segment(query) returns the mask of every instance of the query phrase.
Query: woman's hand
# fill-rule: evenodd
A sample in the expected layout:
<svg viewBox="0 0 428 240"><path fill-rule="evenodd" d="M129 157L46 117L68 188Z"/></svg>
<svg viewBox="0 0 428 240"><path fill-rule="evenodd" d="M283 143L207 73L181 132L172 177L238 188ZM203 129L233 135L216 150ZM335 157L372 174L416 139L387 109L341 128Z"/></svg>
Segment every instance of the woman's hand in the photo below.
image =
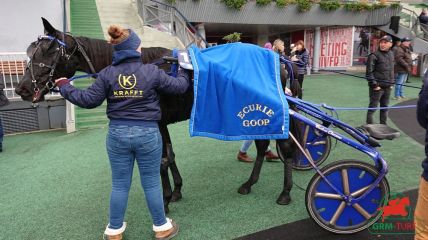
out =
<svg viewBox="0 0 428 240"><path fill-rule="evenodd" d="M295 54L291 59L291 61L299 61L299 60Z"/></svg>
<svg viewBox="0 0 428 240"><path fill-rule="evenodd" d="M63 77L62 78L56 79L55 82L55 86L58 86L59 88L63 86L64 85L68 84L70 82L67 78Z"/></svg>
<svg viewBox="0 0 428 240"><path fill-rule="evenodd" d="M286 87L284 91L285 94L291 96L292 96L292 94L291 90Z"/></svg>

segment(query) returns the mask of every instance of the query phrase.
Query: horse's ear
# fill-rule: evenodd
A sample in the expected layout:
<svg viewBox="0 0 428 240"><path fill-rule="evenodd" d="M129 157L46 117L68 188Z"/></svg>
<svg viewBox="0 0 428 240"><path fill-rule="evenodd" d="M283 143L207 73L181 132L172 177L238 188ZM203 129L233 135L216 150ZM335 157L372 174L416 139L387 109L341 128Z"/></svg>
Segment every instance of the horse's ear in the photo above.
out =
<svg viewBox="0 0 428 240"><path fill-rule="evenodd" d="M53 36L54 35L58 32L57 31L46 19L42 17L42 20L44 28L44 33L47 35Z"/></svg>
<svg viewBox="0 0 428 240"><path fill-rule="evenodd" d="M30 58L33 56L36 48L36 44L37 44L36 42L32 42L28 48L27 49L27 56Z"/></svg>

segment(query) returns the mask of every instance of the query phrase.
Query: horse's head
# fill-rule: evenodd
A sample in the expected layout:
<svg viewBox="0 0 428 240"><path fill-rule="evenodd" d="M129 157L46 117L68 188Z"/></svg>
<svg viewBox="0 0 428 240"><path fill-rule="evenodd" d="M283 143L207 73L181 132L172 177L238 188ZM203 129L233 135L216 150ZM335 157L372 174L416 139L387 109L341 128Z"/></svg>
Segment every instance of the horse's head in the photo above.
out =
<svg viewBox="0 0 428 240"><path fill-rule="evenodd" d="M38 38L35 42L31 43L27 50L27 54L30 60L29 61L22 80L20 82L16 88L15 91L23 100L35 102L43 101L45 96L53 87L55 79L62 77L72 77L76 71L77 61L73 56L77 53L78 44L74 38L55 29L46 19L42 18L45 35Z"/></svg>

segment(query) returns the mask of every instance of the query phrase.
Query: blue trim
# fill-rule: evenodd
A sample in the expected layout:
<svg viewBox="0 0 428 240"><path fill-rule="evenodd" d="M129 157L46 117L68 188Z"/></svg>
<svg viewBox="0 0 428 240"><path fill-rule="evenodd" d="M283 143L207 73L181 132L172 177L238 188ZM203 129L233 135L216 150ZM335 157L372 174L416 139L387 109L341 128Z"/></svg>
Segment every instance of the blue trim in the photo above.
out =
<svg viewBox="0 0 428 240"><path fill-rule="evenodd" d="M46 38L47 39L52 40L50 41L55 41L61 45L65 47L66 47L66 44L62 41L54 37L47 35L43 36L39 36L39 38L37 39L41 40Z"/></svg>
<svg viewBox="0 0 428 240"><path fill-rule="evenodd" d="M206 137L213 138L218 140L227 141L231 141L252 140L269 140L284 139L288 139L288 133L286 134L279 134L259 135L249 135L231 136L217 135L217 134L201 132L197 132L193 131L191 134L192 137L198 136L201 137Z"/></svg>
<svg viewBox="0 0 428 240"><path fill-rule="evenodd" d="M98 74L89 74L85 75L82 75L74 76L70 78L69 77L69 81L73 81L77 79L92 77L93 78L97 78Z"/></svg>
<svg viewBox="0 0 428 240"><path fill-rule="evenodd" d="M177 77L178 73L178 63L172 63L171 66L169 75L173 77ZM178 58L178 48L174 48L172 51L172 57L174 58Z"/></svg>
<svg viewBox="0 0 428 240"><path fill-rule="evenodd" d="M347 110L351 111L366 110L375 110L392 109L400 109L411 108L415 108L418 106L416 105L411 105L397 106L385 107L367 108L362 107L362 108L343 107L336 107L330 106L322 102L321 107L331 110Z"/></svg>
<svg viewBox="0 0 428 240"><path fill-rule="evenodd" d="M197 103L196 102L197 96L197 89L199 78L199 67L195 60L195 54L192 47L189 48L189 50L190 56L194 70L194 81L193 79L194 95L193 104ZM191 116L189 120L189 135L192 136L194 127L194 122L195 112L196 110L194 106L193 105L191 112Z"/></svg>

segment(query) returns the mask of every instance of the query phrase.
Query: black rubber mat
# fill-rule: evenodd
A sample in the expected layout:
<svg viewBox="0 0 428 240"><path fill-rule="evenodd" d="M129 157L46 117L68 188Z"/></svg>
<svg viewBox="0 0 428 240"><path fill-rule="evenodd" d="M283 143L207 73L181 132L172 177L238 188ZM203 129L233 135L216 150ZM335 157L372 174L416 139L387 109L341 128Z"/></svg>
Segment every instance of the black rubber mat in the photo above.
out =
<svg viewBox="0 0 428 240"><path fill-rule="evenodd" d="M426 130L421 127L418 123L416 119L416 108L404 108L406 109L394 110L389 110L389 119L404 133L423 145L425 145L425 134ZM394 106L416 105L418 99L413 99L407 101L401 102Z"/></svg>
<svg viewBox="0 0 428 240"><path fill-rule="evenodd" d="M321 228L311 219L307 218L302 220L286 224L238 238L235 240L345 240L349 239L362 240L412 240L415 236L407 232L403 232L400 234L393 233L385 234L375 234L371 233L367 230L355 234L347 235L342 235L331 233ZM408 196L410 200L410 211L414 211L417 199L417 189L403 192L403 196ZM405 222L413 221L409 219L409 220ZM413 217L413 212L411 214Z"/></svg>

